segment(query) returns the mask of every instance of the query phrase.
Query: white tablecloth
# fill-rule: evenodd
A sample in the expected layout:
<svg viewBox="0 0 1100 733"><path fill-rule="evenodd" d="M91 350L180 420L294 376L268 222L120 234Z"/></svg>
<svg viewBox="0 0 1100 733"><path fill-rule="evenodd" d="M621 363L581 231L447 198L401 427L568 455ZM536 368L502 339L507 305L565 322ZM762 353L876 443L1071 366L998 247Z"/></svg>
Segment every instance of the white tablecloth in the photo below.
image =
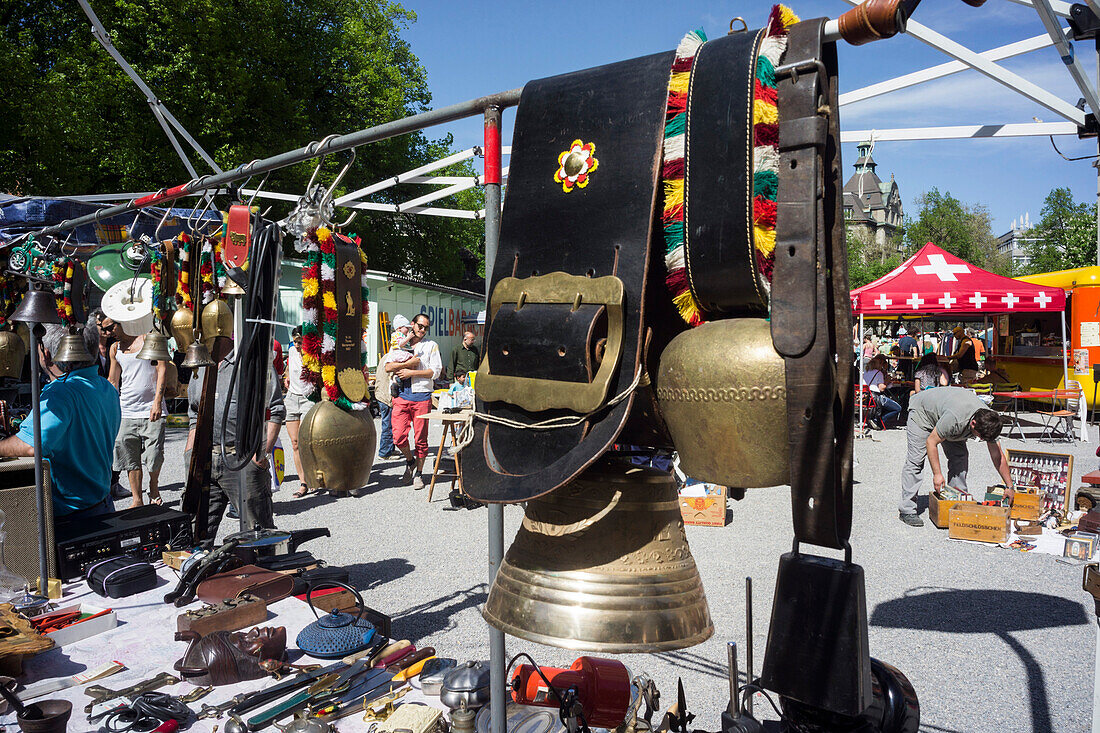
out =
<svg viewBox="0 0 1100 733"><path fill-rule="evenodd" d="M112 608L118 616L118 628L24 660L20 683L26 685L45 679L71 676L117 660L128 668L124 671L92 683L111 689L122 689L165 672L176 674L172 664L183 655L186 644L174 641L178 615L185 610L163 602L163 596L176 585L172 569L158 564L159 585L151 591L123 599L105 599L92 592L85 583L66 584L64 597L54 602L59 607L82 603ZM314 614L302 600L290 597L269 606L266 626L286 626L288 642L288 657L292 662L330 664L334 662L300 657L294 641L299 631L314 620ZM43 699L65 699L73 702L73 713L68 731L95 731L99 726L88 723L84 707L90 700L81 686L46 695ZM256 690L277 684L271 677L218 688L190 706L196 713L204 702L214 706L244 691ZM335 723L340 732L366 731L370 725L362 722L360 715L354 714ZM188 731L210 733L217 724L220 730L226 720L204 719L192 725ZM426 699L416 688L403 697L401 701L422 702L443 709L437 698ZM188 682L160 688L169 694L183 695L195 688ZM14 712L0 717L0 723L17 730ZM248 713L246 718L270 707L273 702ZM109 703L96 707L94 713L107 709ZM197 601L187 608L200 608L202 603Z"/></svg>

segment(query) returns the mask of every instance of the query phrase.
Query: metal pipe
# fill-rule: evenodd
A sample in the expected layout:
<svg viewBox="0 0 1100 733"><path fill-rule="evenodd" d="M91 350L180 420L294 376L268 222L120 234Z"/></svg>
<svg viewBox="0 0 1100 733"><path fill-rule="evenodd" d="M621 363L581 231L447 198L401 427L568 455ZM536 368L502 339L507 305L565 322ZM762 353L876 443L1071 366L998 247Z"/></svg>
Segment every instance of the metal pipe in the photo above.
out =
<svg viewBox="0 0 1100 733"><path fill-rule="evenodd" d="M492 265L495 259L499 239L501 219L501 155L500 140L501 106L493 105L484 108L484 172L485 224L485 291L487 303L492 280ZM490 708L490 733L505 733L507 718L506 711L507 693L505 636L503 631L490 627L489 631L490 651ZM504 505L499 503L488 504L489 537L488 556L490 587L504 558Z"/></svg>
<svg viewBox="0 0 1100 733"><path fill-rule="evenodd" d="M746 577L746 629L747 637L746 660L746 677L748 685L754 682L753 644L752 587L752 577ZM751 691L747 698L745 709L747 714L751 717L753 713L753 696Z"/></svg>
<svg viewBox="0 0 1100 733"><path fill-rule="evenodd" d="M102 209L93 214L69 220L39 230L38 235L56 234L82 225L93 224L105 218L174 200L199 191L225 185L322 156L347 150L369 143L386 139L483 113L490 108L502 108L518 104L522 89L517 88L429 111L329 139L323 143L315 141L301 148L239 166L223 173L207 175L180 185L119 205Z"/></svg>
<svg viewBox="0 0 1100 733"><path fill-rule="evenodd" d="M728 676L730 699L726 711L730 718L735 721L740 718L740 707L738 699L739 687L739 673L737 659L737 642L727 642L728 666Z"/></svg>
<svg viewBox="0 0 1100 733"><path fill-rule="evenodd" d="M34 468L36 504L38 527L38 544L39 568L38 593L43 596L47 595L47 581L50 576L48 564L46 515L45 504L47 500L52 501L52 497L45 497L44 477L42 455L40 391L39 366L39 329L43 328L39 323L28 323L30 335L29 343L31 355L31 391Z"/></svg>

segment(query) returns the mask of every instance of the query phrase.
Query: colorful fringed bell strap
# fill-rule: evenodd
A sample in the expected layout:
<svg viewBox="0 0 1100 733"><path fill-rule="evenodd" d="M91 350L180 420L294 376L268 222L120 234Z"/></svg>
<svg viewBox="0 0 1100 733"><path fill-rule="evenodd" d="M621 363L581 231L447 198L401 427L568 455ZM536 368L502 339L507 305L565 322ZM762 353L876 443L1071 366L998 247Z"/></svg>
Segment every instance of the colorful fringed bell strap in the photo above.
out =
<svg viewBox="0 0 1100 733"><path fill-rule="evenodd" d="M662 177L663 203L661 218L665 247L666 284L674 304L684 321L694 327L706 321L708 316L692 291L687 271L684 219L687 103L694 60L707 39L703 30L694 30L685 35L676 50L669 81L663 149ZM786 49L788 29L799 20L790 9L781 4L772 8L760 45L755 73L752 110L753 142L753 186L752 197L753 243L757 269L763 278L762 286L768 289L772 277L775 241L776 205L778 190L778 105L774 70Z"/></svg>
<svg viewBox="0 0 1100 733"><path fill-rule="evenodd" d="M309 231L301 240L306 257L302 273L303 306L302 311L302 379L314 388L310 398L316 401L323 395L337 406L347 411L367 409L369 400L352 402L340 391L336 370L336 343L339 319L336 302L336 254L332 231L325 227ZM355 243L359 251L361 270L360 294L361 304L361 327L365 330L369 325L369 295L366 257L358 238L347 240ZM366 351L360 350L360 368L366 368Z"/></svg>

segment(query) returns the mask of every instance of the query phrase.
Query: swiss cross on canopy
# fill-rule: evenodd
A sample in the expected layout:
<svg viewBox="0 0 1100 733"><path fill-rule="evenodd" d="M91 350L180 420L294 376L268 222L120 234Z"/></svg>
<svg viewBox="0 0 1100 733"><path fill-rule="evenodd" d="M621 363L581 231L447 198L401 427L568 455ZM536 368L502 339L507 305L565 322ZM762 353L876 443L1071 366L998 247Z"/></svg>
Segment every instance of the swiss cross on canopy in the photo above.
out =
<svg viewBox="0 0 1100 733"><path fill-rule="evenodd" d="M853 312L872 315L913 314L949 314L953 316L986 313L1061 311L1065 309L1065 293L1061 288L1040 286L991 273L964 261L929 242L898 268L876 281L851 292Z"/></svg>

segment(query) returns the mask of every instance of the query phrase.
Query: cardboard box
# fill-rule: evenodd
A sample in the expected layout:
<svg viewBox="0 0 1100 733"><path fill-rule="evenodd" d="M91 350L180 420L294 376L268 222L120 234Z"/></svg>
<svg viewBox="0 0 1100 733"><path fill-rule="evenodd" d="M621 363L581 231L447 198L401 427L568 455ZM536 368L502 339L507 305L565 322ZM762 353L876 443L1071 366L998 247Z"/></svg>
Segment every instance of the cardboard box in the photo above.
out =
<svg viewBox="0 0 1100 733"><path fill-rule="evenodd" d="M116 614L113 610L96 618L87 620L46 634L60 647L67 644L71 644L117 627L118 623ZM82 603L58 610L60 611L78 611L82 613L94 614L105 610L88 604Z"/></svg>
<svg viewBox="0 0 1100 733"><path fill-rule="evenodd" d="M1008 540L1010 532L1010 512L1008 507L994 506L976 504L958 503L949 512L949 538L971 540L993 543L1002 543Z"/></svg>
<svg viewBox="0 0 1100 733"><path fill-rule="evenodd" d="M1036 492L1030 492L1016 491L1011 510L1010 518L1032 521L1037 521L1039 517L1040 499L1040 495Z"/></svg>
<svg viewBox="0 0 1100 733"><path fill-rule="evenodd" d="M929 517L933 525L941 529L949 527L949 513L951 508L956 505L962 503L974 504L975 502L971 500L960 500L946 499L938 492L933 491L929 496Z"/></svg>
<svg viewBox="0 0 1100 733"><path fill-rule="evenodd" d="M682 492L678 498L683 520L686 525L711 526L726 526L726 511L727 487L713 484L691 484L692 488L705 486L705 496L685 496Z"/></svg>
<svg viewBox="0 0 1100 733"><path fill-rule="evenodd" d="M175 570L179 571L184 561L191 556L192 553L188 551L162 551L162 560L167 566Z"/></svg>

